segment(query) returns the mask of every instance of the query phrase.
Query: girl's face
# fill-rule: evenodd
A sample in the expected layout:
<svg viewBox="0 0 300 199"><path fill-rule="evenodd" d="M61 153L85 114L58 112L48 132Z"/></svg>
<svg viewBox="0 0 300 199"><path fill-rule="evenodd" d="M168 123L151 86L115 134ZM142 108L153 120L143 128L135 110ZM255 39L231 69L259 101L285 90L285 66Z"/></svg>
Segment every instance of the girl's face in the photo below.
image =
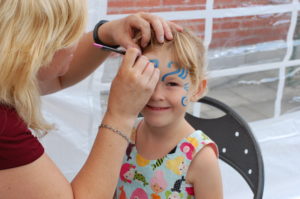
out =
<svg viewBox="0 0 300 199"><path fill-rule="evenodd" d="M43 81L51 80L63 75L68 71L70 64L73 58L73 55L77 47L77 44L76 44L72 46L71 47L62 49L57 51L54 55L52 61L47 65L40 68L38 74L38 80Z"/></svg>
<svg viewBox="0 0 300 199"><path fill-rule="evenodd" d="M155 65L160 71L160 79L150 99L142 111L145 120L144 121L150 125L157 127L161 127L170 125L175 124L182 119L183 119L192 94L191 89L192 85L191 84L190 76L187 70L183 69L179 69L178 64L174 60L171 54L171 51L164 47L162 48L155 48L155 50L147 51L144 55L148 57Z"/></svg>

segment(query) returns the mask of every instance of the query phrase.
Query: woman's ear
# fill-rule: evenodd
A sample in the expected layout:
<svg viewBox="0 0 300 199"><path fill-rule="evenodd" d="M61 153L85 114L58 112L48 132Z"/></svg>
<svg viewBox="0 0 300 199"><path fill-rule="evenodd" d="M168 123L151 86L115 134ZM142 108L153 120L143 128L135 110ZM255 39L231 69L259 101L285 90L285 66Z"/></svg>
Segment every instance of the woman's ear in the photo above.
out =
<svg viewBox="0 0 300 199"><path fill-rule="evenodd" d="M198 101L198 99L199 99L205 94L207 85L207 81L208 80L204 79L200 81L198 85L199 86L195 88L194 92L191 97L191 101L194 102Z"/></svg>

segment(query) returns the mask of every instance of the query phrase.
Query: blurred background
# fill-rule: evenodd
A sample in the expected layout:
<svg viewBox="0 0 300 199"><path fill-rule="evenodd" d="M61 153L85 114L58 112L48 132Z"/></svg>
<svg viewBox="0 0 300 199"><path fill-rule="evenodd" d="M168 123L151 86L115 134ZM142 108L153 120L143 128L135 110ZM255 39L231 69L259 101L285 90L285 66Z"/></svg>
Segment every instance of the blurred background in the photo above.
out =
<svg viewBox="0 0 300 199"><path fill-rule="evenodd" d="M208 84L209 90L207 95L218 99L230 106L240 114L250 125L260 145L265 165L265 184L264 199L300 199L300 162L298 155L300 151L300 2L296 0L100 0L89 0L89 22L88 31L92 30L95 24L102 19L112 20L137 12L150 12L189 28L202 38L204 43L208 50L207 56L208 68ZM105 112L110 85L121 61L121 57L113 54L97 71L79 84L64 91L43 97L44 112L48 120L54 123L58 129L45 136L42 141L47 151L69 180L73 178L84 162L91 147L104 111ZM221 162L225 199L244 198L251 198L250 190L239 176L230 168ZM190 112L205 117L213 117L219 114L214 110L207 107L201 107L201 114L199 108L196 104L190 108Z"/></svg>

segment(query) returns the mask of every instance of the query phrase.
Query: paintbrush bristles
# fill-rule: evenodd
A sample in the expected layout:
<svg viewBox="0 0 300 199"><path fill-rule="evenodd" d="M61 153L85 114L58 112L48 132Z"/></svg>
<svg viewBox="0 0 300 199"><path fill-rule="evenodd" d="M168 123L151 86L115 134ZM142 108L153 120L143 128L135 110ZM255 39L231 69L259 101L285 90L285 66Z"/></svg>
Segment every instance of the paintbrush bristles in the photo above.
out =
<svg viewBox="0 0 300 199"><path fill-rule="evenodd" d="M126 51L118 49L103 45L97 43L93 43L94 46L100 48L104 50L108 50L114 52L124 55L125 55Z"/></svg>

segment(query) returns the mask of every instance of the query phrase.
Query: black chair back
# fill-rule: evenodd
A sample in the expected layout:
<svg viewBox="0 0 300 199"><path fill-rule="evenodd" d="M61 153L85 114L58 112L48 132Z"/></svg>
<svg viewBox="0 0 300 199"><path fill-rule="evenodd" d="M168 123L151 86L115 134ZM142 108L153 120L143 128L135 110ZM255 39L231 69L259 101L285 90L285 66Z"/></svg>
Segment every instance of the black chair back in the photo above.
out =
<svg viewBox="0 0 300 199"><path fill-rule="evenodd" d="M202 130L206 134L213 140L215 141L218 146L220 159L228 164L240 173L250 187L254 195L254 199L262 199L264 186L264 167L261 152L258 144L250 128L244 119L230 107L216 99L209 97L204 97L198 101L200 102L214 107L225 113L225 115L218 118L208 119L196 117L188 113L186 115L186 120L196 129Z"/></svg>

